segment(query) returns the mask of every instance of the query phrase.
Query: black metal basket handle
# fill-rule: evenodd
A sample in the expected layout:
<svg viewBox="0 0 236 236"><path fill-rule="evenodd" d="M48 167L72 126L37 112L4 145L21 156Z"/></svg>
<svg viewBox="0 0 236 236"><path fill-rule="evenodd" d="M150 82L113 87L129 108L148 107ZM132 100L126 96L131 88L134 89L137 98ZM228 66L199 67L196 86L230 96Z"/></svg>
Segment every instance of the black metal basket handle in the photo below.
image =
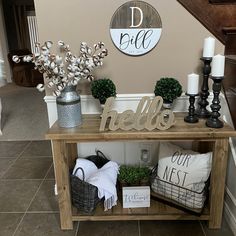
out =
<svg viewBox="0 0 236 236"><path fill-rule="evenodd" d="M83 181L85 181L85 175L84 170L80 167L78 167L73 175L76 176L77 171L80 170L82 171Z"/></svg>
<svg viewBox="0 0 236 236"><path fill-rule="evenodd" d="M153 169L151 171L151 178L152 182L157 176L158 164L158 163L153 167Z"/></svg>
<svg viewBox="0 0 236 236"><path fill-rule="evenodd" d="M97 149L95 151L97 156L101 157L102 158L107 161L109 161L109 160L104 154L104 153Z"/></svg>

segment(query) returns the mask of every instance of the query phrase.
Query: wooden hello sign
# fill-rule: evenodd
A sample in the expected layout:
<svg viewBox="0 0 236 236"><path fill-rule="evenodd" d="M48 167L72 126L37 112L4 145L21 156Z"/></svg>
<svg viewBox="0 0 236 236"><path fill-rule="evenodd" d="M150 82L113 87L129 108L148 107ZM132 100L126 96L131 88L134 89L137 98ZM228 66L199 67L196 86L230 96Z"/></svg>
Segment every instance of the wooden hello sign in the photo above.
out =
<svg viewBox="0 0 236 236"><path fill-rule="evenodd" d="M158 42L160 38L162 30L162 26L161 19L156 9L149 4L145 2L141 1L129 1L117 9L112 18L110 25L110 32L111 38L115 46L122 52L129 55L134 56L140 56L146 54L154 48Z"/></svg>
<svg viewBox="0 0 236 236"><path fill-rule="evenodd" d="M168 129L175 124L175 118L174 113L170 110L161 110L163 103L162 97L158 96L153 99L149 97L145 96L141 100L138 105L136 112L132 110L127 110L119 114L118 115L118 111L112 110L112 108L115 98L111 97L107 99L103 112L101 116L102 119L100 125L100 131L104 131L107 121L109 122L108 129L114 131L119 129L127 131L132 129L139 130L148 129L146 130L150 131L155 129L164 130Z"/></svg>

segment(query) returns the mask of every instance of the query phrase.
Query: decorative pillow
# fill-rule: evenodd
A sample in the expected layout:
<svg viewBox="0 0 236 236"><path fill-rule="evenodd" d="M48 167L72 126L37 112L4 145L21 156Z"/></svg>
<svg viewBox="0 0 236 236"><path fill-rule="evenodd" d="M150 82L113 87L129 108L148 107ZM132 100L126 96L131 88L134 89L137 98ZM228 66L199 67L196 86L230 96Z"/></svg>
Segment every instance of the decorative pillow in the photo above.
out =
<svg viewBox="0 0 236 236"><path fill-rule="evenodd" d="M159 157L157 173L157 180L159 178L158 187L153 185L154 191L166 197L171 197L171 199L179 202L187 206L195 208L201 208L204 202L205 201L195 201L196 196L195 196L194 192L203 193L205 183L208 179L210 174L211 168L212 156L212 152L207 153L203 154L198 153L191 150L186 150L180 147L170 143L165 142L161 142L159 150ZM200 195L200 200L204 196ZM186 191L185 189L189 190L191 191Z"/></svg>

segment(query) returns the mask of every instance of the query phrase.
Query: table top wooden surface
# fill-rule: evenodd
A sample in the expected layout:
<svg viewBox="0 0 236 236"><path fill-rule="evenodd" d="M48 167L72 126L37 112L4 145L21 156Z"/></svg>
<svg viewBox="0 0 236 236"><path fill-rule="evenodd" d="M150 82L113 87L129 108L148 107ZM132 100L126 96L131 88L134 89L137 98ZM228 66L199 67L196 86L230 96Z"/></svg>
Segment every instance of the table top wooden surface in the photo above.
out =
<svg viewBox="0 0 236 236"><path fill-rule="evenodd" d="M232 137L236 136L236 131L227 124L225 122L223 128L216 129L214 128L210 128L205 125L206 120L202 119L199 119L199 122L192 124L184 122L184 116L186 116L186 113L175 113L175 118L176 122L174 126L173 126L167 130L162 131L157 129L150 131L144 129L140 131L135 130L125 131L121 130L111 131L106 128L105 131L99 131L100 124L101 120L100 115L96 114L88 115L83 115L82 125L72 128L60 128L57 122L49 129L46 135L46 139L56 140L75 141L83 142L102 141L130 140L188 140L192 139L194 140L198 139L213 140L215 139Z"/></svg>

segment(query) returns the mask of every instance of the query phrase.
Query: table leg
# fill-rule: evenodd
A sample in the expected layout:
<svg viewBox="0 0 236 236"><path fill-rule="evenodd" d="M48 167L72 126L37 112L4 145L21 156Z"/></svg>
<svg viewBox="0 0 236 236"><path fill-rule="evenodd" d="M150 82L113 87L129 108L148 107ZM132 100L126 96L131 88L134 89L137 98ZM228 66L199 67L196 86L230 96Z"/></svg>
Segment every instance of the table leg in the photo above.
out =
<svg viewBox="0 0 236 236"><path fill-rule="evenodd" d="M211 176L210 189L210 213L209 228L213 229L217 229L221 228L222 214L223 209L224 197L225 182L227 165L228 153L228 139L220 139L215 141L213 153L212 166Z"/></svg>
<svg viewBox="0 0 236 236"><path fill-rule="evenodd" d="M75 161L78 155L77 152L77 143L68 143L66 144L67 150L67 157L69 169L70 169L74 168L75 164Z"/></svg>
<svg viewBox="0 0 236 236"><path fill-rule="evenodd" d="M61 229L73 229L72 214L71 204L70 189L69 170L68 165L68 161L66 145L63 141L52 141L53 149L53 158L55 174L55 178L57 186L58 194L59 207L60 213Z"/></svg>

